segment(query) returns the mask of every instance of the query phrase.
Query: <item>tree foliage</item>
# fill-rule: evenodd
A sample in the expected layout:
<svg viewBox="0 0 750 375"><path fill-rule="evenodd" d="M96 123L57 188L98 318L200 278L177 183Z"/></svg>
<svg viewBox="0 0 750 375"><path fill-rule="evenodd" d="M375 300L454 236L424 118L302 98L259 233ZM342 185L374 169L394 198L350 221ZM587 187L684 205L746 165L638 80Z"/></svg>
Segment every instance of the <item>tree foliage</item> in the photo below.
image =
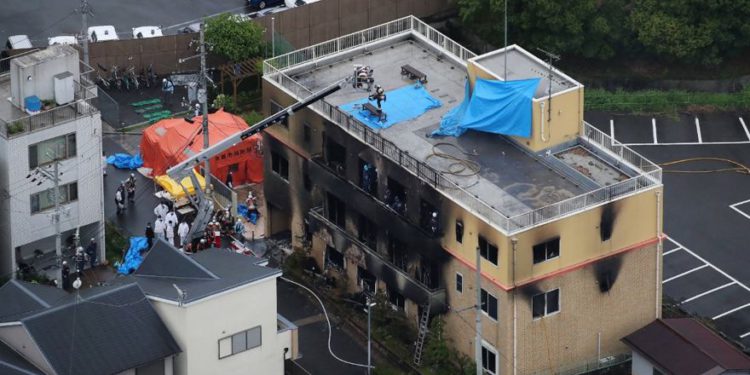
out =
<svg viewBox="0 0 750 375"><path fill-rule="evenodd" d="M737 54L750 45L750 0L512 0L508 0L509 42L520 44L529 49L540 47L568 55L586 58L606 59L646 54L668 62L678 60L685 63L710 65L721 62L723 57ZM484 39L495 45L502 45L504 36L503 21L505 0L457 0L462 20Z"/></svg>
<svg viewBox="0 0 750 375"><path fill-rule="evenodd" d="M226 13L214 17L208 20L205 33L205 37L208 44L212 45L212 51L234 62L240 62L261 55L263 43L263 30L261 26L251 21L244 21L231 14Z"/></svg>

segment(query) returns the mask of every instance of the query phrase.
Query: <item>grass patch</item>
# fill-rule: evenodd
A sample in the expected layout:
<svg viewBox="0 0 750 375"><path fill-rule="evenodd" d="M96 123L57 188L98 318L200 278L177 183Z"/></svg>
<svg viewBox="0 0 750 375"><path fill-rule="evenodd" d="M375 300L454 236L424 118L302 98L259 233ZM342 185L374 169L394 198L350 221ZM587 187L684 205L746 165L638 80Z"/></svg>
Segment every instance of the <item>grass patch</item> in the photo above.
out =
<svg viewBox="0 0 750 375"><path fill-rule="evenodd" d="M692 92L675 90L671 91L658 91L654 90L642 91L630 91L618 90L613 92L601 89L589 89L585 91L585 110L620 112L647 114L675 114L682 112L701 113L719 111L742 111L750 109L750 88L746 88L738 93L724 93Z"/></svg>
<svg viewBox="0 0 750 375"><path fill-rule="evenodd" d="M129 246L128 240L118 229L115 225L108 221L105 224L105 234L106 238L105 243L105 256L109 265L114 265L117 261L121 261L124 252Z"/></svg>

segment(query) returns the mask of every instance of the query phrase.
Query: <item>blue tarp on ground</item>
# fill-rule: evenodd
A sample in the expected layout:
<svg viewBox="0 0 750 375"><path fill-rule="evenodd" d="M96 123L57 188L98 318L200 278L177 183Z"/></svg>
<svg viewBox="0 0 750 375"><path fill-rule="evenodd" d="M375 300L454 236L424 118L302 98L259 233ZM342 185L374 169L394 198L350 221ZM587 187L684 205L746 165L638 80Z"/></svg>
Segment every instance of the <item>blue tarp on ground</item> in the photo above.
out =
<svg viewBox="0 0 750 375"><path fill-rule="evenodd" d="M397 123L413 119L421 115L431 109L441 107L441 102L433 97L426 91L422 85L414 84L390 91L386 92L386 101L382 102L382 109L386 116L386 121L381 121L377 116L373 116L367 111L362 109L362 105L369 101L374 105L377 105L375 100L370 101L368 97L340 106L341 110L351 114L360 121L372 128L377 129L382 129L387 128Z"/></svg>
<svg viewBox="0 0 750 375"><path fill-rule="evenodd" d="M143 260L141 255L141 251L146 250L148 246L148 243L146 237L130 237L130 247L127 252L122 264L121 263L117 269L118 273L127 275L138 269Z"/></svg>
<svg viewBox="0 0 750 375"><path fill-rule="evenodd" d="M537 78L524 80L505 81L488 80L477 78L473 92L469 97L468 81L466 85L466 96L461 104L442 117L440 127L431 134L437 136L446 135L458 137L468 129L492 133L524 137L531 137L532 121L532 100L537 87L541 79Z"/></svg>
<svg viewBox="0 0 750 375"><path fill-rule="evenodd" d="M249 207L243 204L238 204L238 208L237 209L238 215L239 215L245 218L249 221L254 225L256 225L258 220L258 215L256 211L251 212L249 211Z"/></svg>
<svg viewBox="0 0 750 375"><path fill-rule="evenodd" d="M125 153L117 153L112 155L107 158L107 163L113 165L117 168L122 169L129 169L131 170L139 168L143 165L143 161L141 155L136 153L135 157Z"/></svg>

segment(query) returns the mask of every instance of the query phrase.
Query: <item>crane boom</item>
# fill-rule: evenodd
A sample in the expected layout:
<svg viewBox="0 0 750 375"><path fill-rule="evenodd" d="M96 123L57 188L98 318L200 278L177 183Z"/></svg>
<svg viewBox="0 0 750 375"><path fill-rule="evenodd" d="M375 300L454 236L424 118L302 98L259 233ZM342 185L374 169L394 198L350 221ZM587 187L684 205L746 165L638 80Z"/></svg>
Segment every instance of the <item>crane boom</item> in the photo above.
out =
<svg viewBox="0 0 750 375"><path fill-rule="evenodd" d="M234 134L182 161L167 170L166 174L180 185L188 198L197 210L196 216L189 231L188 238L192 240L197 233L201 234L213 216L213 203L209 197L205 196L192 170L203 162L276 123L281 122L303 109L344 87L349 79L343 79L287 107L242 131ZM182 183L183 178L189 176L197 194L194 198Z"/></svg>

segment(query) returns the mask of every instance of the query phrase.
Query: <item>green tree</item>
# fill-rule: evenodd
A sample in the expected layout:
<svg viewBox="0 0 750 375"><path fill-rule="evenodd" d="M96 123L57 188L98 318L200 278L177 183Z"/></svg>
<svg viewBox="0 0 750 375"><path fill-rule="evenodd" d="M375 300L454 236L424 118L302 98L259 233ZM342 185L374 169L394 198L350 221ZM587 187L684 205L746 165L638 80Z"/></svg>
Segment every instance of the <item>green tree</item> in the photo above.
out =
<svg viewBox="0 0 750 375"><path fill-rule="evenodd" d="M720 63L723 57L737 54L750 45L750 25L747 21L750 17L750 1L746 0L729 1L719 0L635 0L633 10L630 16L630 24L639 41L650 53L668 60L708 65Z"/></svg>
<svg viewBox="0 0 750 375"><path fill-rule="evenodd" d="M263 29L257 23L250 21L244 21L233 15L226 13L208 19L206 29L206 40L212 47L214 52L234 62L240 62L261 55L263 44Z"/></svg>
<svg viewBox="0 0 750 375"><path fill-rule="evenodd" d="M426 366L430 367L437 374L444 375L451 375L458 374L467 375L474 374L476 371L473 361L464 355L453 349L444 334L444 320L440 317L434 317L430 325L430 328L423 354Z"/></svg>

